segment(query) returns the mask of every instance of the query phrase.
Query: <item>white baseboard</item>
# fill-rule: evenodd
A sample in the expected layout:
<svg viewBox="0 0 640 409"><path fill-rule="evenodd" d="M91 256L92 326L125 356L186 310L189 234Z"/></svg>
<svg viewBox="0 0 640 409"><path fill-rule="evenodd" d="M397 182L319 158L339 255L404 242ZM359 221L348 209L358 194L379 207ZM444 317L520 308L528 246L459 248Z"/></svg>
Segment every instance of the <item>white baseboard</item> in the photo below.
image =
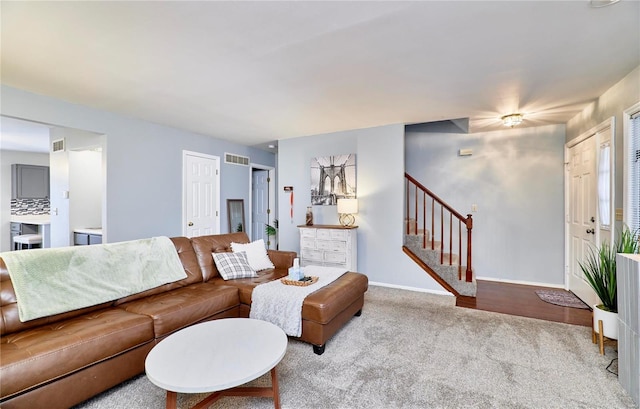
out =
<svg viewBox="0 0 640 409"><path fill-rule="evenodd" d="M509 283L515 284L535 286L565 289L564 284L553 284L527 281L517 280L501 279L489 277L475 277L476 280L489 281Z"/></svg>
<svg viewBox="0 0 640 409"><path fill-rule="evenodd" d="M398 289L411 291L427 293L441 295L454 296L451 293L443 290L436 290L405 286L385 283L378 282L374 282L370 281L368 285L383 287Z"/></svg>

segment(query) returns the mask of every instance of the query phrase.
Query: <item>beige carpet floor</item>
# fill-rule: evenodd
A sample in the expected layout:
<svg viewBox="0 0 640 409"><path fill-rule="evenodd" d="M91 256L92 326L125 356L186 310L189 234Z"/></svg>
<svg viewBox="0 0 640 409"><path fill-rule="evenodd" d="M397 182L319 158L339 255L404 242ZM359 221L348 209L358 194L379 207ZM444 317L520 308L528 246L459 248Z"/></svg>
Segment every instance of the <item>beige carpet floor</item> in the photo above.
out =
<svg viewBox="0 0 640 409"><path fill-rule="evenodd" d="M327 343L326 351L321 357L314 354L310 345L290 339L287 353L278 367L282 409L325 408L634 408L634 403L621 387L616 376L605 370L617 352L609 346L604 357L599 355L597 345L592 344L589 328L501 314L455 307L453 297L442 296L371 286L367 293L362 316L356 317ZM164 408L166 393L141 375L81 404L77 408L89 409L116 408ZM213 404L212 408L273 408L273 401L265 398L241 398L227 397ZM193 405L205 395L180 394L178 402L181 408ZM256 385L269 385L269 374L255 381Z"/></svg>

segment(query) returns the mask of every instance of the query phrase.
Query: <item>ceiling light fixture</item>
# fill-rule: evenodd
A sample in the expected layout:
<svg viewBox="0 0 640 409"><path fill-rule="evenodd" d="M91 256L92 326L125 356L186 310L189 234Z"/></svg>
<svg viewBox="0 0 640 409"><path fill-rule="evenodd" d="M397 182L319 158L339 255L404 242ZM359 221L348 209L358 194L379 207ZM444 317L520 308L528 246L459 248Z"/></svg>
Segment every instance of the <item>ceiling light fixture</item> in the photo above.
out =
<svg viewBox="0 0 640 409"><path fill-rule="evenodd" d="M513 114L505 115L501 117L502 120L504 125L508 127L513 127L519 125L523 120L523 115L519 113L515 113Z"/></svg>

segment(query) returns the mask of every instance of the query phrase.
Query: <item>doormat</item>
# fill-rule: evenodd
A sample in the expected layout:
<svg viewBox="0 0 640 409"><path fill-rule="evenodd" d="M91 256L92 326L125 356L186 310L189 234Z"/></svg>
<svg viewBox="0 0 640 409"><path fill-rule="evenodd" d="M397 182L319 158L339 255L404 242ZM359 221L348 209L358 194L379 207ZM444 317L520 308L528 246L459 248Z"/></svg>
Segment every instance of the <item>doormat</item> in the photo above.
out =
<svg viewBox="0 0 640 409"><path fill-rule="evenodd" d="M536 290L535 292L542 301L556 305L567 307L583 309L590 309L588 305L587 305L576 296L572 293L567 291L561 290Z"/></svg>

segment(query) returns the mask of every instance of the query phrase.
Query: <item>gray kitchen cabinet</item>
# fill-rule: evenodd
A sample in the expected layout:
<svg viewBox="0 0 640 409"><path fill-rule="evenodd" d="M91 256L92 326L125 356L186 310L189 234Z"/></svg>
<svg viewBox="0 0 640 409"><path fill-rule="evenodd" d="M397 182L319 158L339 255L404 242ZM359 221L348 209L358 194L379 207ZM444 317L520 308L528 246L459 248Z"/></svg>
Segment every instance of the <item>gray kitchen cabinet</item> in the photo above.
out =
<svg viewBox="0 0 640 409"><path fill-rule="evenodd" d="M75 232L74 235L74 245L87 245L102 244L102 236L99 234L91 234Z"/></svg>
<svg viewBox="0 0 640 409"><path fill-rule="evenodd" d="M49 167L43 166L20 164L11 164L12 176L12 199L36 199L49 198L50 194Z"/></svg>
<svg viewBox="0 0 640 409"><path fill-rule="evenodd" d="M78 232L74 233L74 245L89 245L89 234L81 233L76 233Z"/></svg>

